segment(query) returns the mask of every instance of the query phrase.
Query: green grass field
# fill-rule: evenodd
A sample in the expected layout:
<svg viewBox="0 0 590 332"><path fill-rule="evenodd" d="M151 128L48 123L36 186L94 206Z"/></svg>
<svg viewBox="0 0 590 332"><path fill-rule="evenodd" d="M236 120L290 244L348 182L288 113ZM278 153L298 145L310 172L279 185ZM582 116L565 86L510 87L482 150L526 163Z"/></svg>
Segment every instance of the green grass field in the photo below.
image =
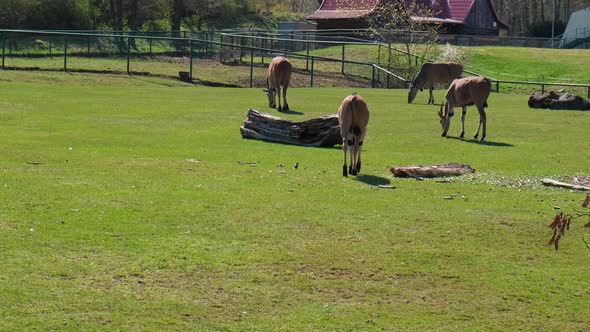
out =
<svg viewBox="0 0 590 332"><path fill-rule="evenodd" d="M480 331L543 330L582 331L590 325L589 251L582 240L590 241L585 218L575 219L557 251L547 245L556 205L570 214L580 209L584 194L541 186L541 177L564 179L588 175L588 112L528 109L526 94L492 94L489 100L487 141L459 140L460 118L453 119L448 139L442 137L435 106L426 105L427 93L419 93L414 105L406 104L406 90L357 89L369 105L371 116L364 148L362 176L342 178L340 148L310 148L241 139L239 128L250 107L274 114L261 90L200 87L160 78L38 72L4 71L0 73L0 173L0 261L0 330L69 330L356 331L401 330ZM289 90L290 119L303 120L335 112L350 88L294 88ZM449 183L394 178L388 169L393 165L465 162L477 169L475 175L456 178ZM467 138L476 131L477 112L470 107L467 116ZM397 189L381 189L378 184L393 184ZM435 96L440 101L444 92L438 90Z"/></svg>
<svg viewBox="0 0 590 332"><path fill-rule="evenodd" d="M484 47L461 47L457 48L465 55L463 63L468 71L503 81L590 84L590 80L582 64L590 62L590 52L575 49L567 50L486 46ZM239 49L233 49L233 57L225 53L224 59L225 64L220 63L217 54L209 59L193 59L193 78L200 83L246 87L250 87L250 61L249 52L245 51L239 65ZM314 64L314 87L371 87L372 67L365 65L347 63L344 67L345 75L341 75L343 65L338 62L318 60ZM189 57L148 56L145 49L141 55L134 54L130 61L130 69L135 75L177 78L179 71L189 71ZM68 70L75 72L80 71L105 72L127 74L127 59L124 55L105 57L69 56L66 63ZM64 56L56 51L52 57L5 56L4 63L6 67L14 69L39 69L51 71L59 71L64 69ZM386 49L382 47L380 52L375 45L347 45L345 49L345 60L385 65L388 60ZM292 57L296 71L292 83L292 87L309 87L311 83L311 62L300 58ZM265 74L270 58L254 57L254 67L252 73L254 87L262 87L266 85ZM541 90L541 84L531 85L504 83L499 85L500 92L524 94ZM395 73L411 80L417 68L402 68L400 64L406 64L406 56L396 52L392 52ZM342 46L336 46L311 50L311 55L338 60L342 59ZM579 87L557 86L545 86L546 91L564 89L571 93L588 98L590 93L587 87ZM440 54L444 46L439 46L436 54ZM383 77L380 83L385 84Z"/></svg>

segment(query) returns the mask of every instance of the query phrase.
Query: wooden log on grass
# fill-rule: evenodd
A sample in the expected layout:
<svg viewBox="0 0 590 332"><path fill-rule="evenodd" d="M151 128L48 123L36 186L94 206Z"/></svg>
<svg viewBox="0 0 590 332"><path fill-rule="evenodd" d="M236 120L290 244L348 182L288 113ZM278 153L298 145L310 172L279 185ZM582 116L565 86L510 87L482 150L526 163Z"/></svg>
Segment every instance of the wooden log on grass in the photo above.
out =
<svg viewBox="0 0 590 332"><path fill-rule="evenodd" d="M544 178L543 180L542 178L542 183L547 186L551 186L564 188L568 189L586 191L590 191L590 187L562 182L548 178Z"/></svg>
<svg viewBox="0 0 590 332"><path fill-rule="evenodd" d="M449 163L442 165L423 165L401 166L395 166L390 168L390 171L397 177L431 178L435 177L456 176L476 172L469 164L453 163Z"/></svg>
<svg viewBox="0 0 590 332"><path fill-rule="evenodd" d="M330 115L301 122L292 121L269 114L263 113L253 109L250 109L240 129L243 138L306 146L324 147L337 145L342 143L337 115Z"/></svg>

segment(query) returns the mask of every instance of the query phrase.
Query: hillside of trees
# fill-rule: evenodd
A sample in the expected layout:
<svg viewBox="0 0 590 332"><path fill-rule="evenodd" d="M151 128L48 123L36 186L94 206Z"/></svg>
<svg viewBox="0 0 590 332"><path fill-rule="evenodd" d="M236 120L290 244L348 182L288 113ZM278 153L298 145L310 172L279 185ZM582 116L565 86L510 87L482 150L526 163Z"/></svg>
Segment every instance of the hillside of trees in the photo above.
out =
<svg viewBox="0 0 590 332"><path fill-rule="evenodd" d="M497 13L502 21L510 26L509 34L517 36L550 37L553 15L553 10L555 7L555 29L556 35L560 34L564 31L567 20L571 12L590 6L590 3L570 0L495 0Z"/></svg>
<svg viewBox="0 0 590 332"><path fill-rule="evenodd" d="M206 30L239 27L246 28L251 27L274 28L279 21L298 21L318 8L320 0L0 0L0 28L21 29L65 29L88 30L135 30L139 31L156 30ZM497 11L501 20L511 26L509 35L550 36L551 16L554 1L556 6L556 31L561 32L570 12L583 6L571 0L495 0Z"/></svg>
<svg viewBox="0 0 590 332"><path fill-rule="evenodd" d="M21 29L47 29L106 30L177 30L181 29L196 30L214 29L234 27L274 27L278 21L298 20L318 8L318 0L0 0L0 28Z"/></svg>

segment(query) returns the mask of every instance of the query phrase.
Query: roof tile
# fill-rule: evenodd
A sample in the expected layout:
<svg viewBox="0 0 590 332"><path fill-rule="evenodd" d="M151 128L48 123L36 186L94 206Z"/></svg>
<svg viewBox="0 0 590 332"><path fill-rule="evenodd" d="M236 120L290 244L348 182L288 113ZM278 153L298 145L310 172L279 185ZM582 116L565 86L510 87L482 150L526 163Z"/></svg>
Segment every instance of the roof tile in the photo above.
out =
<svg viewBox="0 0 590 332"><path fill-rule="evenodd" d="M318 10L307 17L309 19L325 19L348 18L356 18L364 16L368 14L378 5L381 0L323 0ZM450 22L455 21L465 22L476 0L404 0L408 2L415 1L419 6L424 5L430 7L433 11L433 17ZM498 21L497 14L495 10L495 0L490 0L493 12ZM419 19L428 19L425 17L420 17L419 13L415 13ZM501 25L506 27L505 23L499 22Z"/></svg>
<svg viewBox="0 0 590 332"><path fill-rule="evenodd" d="M448 0L448 3L450 11L450 18L452 18L461 21L465 21L475 1L473 0Z"/></svg>

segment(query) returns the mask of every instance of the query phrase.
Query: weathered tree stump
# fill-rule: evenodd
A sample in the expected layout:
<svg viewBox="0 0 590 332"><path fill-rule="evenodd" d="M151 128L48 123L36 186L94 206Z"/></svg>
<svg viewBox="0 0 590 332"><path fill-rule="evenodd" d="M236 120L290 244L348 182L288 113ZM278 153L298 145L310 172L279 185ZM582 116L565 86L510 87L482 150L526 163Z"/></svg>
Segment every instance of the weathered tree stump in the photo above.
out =
<svg viewBox="0 0 590 332"><path fill-rule="evenodd" d="M338 119L336 114L316 118L301 122L295 122L251 109L248 112L247 119L243 121L240 131L243 138L306 146L324 147L337 145L342 143Z"/></svg>
<svg viewBox="0 0 590 332"><path fill-rule="evenodd" d="M192 81L191 76L190 78L190 73L186 71L179 71L179 80L185 82L187 82L191 83Z"/></svg>
<svg viewBox="0 0 590 332"><path fill-rule="evenodd" d="M453 176L476 172L469 164L453 163L449 163L444 165L423 165L401 166L395 166L390 168L390 171L397 177L412 177L417 178L421 177L426 178L436 177Z"/></svg>

